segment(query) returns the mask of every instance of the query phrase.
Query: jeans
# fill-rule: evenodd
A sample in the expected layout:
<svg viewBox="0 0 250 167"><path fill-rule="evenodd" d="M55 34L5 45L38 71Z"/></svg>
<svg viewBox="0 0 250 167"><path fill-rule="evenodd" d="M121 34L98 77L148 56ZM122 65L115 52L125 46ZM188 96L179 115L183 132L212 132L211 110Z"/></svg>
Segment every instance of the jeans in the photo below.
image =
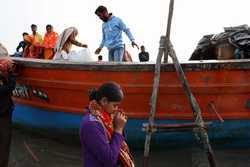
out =
<svg viewBox="0 0 250 167"><path fill-rule="evenodd" d="M109 50L109 61L122 62L124 52L124 48L120 47L122 48L114 48Z"/></svg>

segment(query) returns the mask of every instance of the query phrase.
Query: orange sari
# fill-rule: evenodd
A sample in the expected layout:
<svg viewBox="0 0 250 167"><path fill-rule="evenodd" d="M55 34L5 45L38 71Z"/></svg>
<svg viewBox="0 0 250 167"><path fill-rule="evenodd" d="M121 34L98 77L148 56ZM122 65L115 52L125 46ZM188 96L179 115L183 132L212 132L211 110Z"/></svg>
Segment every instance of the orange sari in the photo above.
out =
<svg viewBox="0 0 250 167"><path fill-rule="evenodd" d="M58 34L55 32L53 31L49 33L46 33L43 40L44 54L44 59L53 59L54 54L54 50L57 38L58 38Z"/></svg>
<svg viewBox="0 0 250 167"><path fill-rule="evenodd" d="M26 47L25 48L24 53L24 57L29 58L39 58L40 54L41 56L42 50L41 44L42 42L41 35L37 33L34 37L34 35L28 35L24 37L25 41L29 42L28 43Z"/></svg>

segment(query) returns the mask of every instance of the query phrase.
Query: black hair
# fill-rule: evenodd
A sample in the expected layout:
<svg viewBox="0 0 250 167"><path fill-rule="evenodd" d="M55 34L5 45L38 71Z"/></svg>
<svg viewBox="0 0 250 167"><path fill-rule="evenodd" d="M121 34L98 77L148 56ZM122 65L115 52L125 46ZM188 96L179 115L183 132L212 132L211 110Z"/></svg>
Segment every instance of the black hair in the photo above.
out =
<svg viewBox="0 0 250 167"><path fill-rule="evenodd" d="M45 26L47 27L45 28L51 27L49 28L53 28L53 26L51 24L49 24Z"/></svg>
<svg viewBox="0 0 250 167"><path fill-rule="evenodd" d="M30 35L26 32L23 32L22 36L23 34L23 36L28 35Z"/></svg>
<svg viewBox="0 0 250 167"><path fill-rule="evenodd" d="M37 25L33 24L32 23L31 27L37 27Z"/></svg>
<svg viewBox="0 0 250 167"><path fill-rule="evenodd" d="M102 55L99 55L98 58L98 60L102 60Z"/></svg>
<svg viewBox="0 0 250 167"><path fill-rule="evenodd" d="M102 13L107 11L107 8L106 7L101 5L102 6L100 6L95 10L95 14Z"/></svg>
<svg viewBox="0 0 250 167"><path fill-rule="evenodd" d="M98 89L90 89L88 95L89 95L89 99L90 101L95 100L98 102L104 97L106 97L109 102L120 102L123 98L123 94L120 85L114 82L110 81L103 84Z"/></svg>

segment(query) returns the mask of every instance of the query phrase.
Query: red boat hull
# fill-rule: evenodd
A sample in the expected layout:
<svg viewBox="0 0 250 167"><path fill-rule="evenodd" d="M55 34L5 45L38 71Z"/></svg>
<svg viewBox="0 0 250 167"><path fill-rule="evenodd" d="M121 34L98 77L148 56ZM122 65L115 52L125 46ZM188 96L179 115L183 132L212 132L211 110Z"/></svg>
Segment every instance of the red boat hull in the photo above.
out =
<svg viewBox="0 0 250 167"><path fill-rule="evenodd" d="M122 106L130 118L147 119L150 109L150 102L154 73L154 64L114 64L110 63L98 64L64 63L39 60L20 59L16 58L15 61L20 64L19 76L17 80L20 90L15 91L15 102L45 109L47 110L68 112L80 114L88 103L88 98L87 93L90 88L97 87L102 83L108 81L114 81L120 84L124 91L125 97ZM205 119L218 119L216 112L224 119L250 119L250 66L250 62L247 61L243 62L232 61L230 62L224 62L190 63L182 65L191 88L201 108L202 114ZM172 64L164 64L162 68L156 116L159 119L192 119L192 112L190 106L175 72ZM22 89L28 89L25 94Z"/></svg>

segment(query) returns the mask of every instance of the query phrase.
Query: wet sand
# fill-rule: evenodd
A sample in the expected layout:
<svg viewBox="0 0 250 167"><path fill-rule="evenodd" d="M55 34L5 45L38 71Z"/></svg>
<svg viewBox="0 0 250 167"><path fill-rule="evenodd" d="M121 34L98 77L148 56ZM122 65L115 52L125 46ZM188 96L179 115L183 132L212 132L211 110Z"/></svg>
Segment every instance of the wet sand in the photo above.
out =
<svg viewBox="0 0 250 167"><path fill-rule="evenodd" d="M51 139L42 136L18 129L14 129L13 134L11 147L10 160L9 167L81 167L80 148L79 143L75 142L63 142L59 140ZM160 150L151 150L149 166L156 167L209 167L206 157L202 150L192 148L183 150L182 149ZM216 149L214 150L217 162L218 162L218 167L250 167L250 148L242 149L233 148L235 149ZM135 158L136 167L142 167L143 155L143 150L131 150Z"/></svg>

